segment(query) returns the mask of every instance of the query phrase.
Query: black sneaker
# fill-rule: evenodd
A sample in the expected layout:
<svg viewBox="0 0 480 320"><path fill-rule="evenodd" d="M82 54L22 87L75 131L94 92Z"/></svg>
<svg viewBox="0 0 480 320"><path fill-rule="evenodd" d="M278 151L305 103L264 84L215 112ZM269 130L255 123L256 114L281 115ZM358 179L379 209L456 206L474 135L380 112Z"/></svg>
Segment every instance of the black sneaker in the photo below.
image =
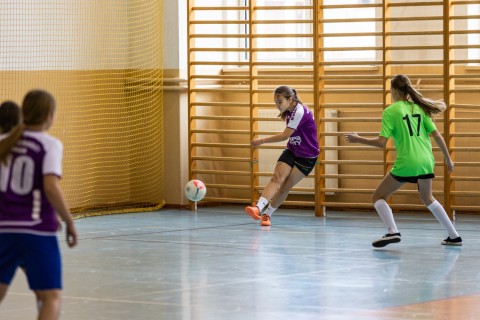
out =
<svg viewBox="0 0 480 320"><path fill-rule="evenodd" d="M401 234L399 233L394 233L392 234L385 234L383 237L372 242L372 246L377 248L386 246L387 245L391 243L397 243L401 241Z"/></svg>
<svg viewBox="0 0 480 320"><path fill-rule="evenodd" d="M441 244L443 245L454 246L462 246L463 244L461 237L459 237L452 239L449 237L448 237L444 240L443 240Z"/></svg>

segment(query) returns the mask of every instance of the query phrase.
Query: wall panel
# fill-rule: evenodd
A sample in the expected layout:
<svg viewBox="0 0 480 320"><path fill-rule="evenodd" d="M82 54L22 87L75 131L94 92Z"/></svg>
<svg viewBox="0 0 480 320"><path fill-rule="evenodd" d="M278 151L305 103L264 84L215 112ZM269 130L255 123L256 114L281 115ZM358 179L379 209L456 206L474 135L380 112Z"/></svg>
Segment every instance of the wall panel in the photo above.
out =
<svg viewBox="0 0 480 320"><path fill-rule="evenodd" d="M435 119L438 128L443 134L457 165L453 175L446 174L442 154L434 143L435 167L434 194L452 216L455 211L475 212L480 209L477 196L480 191L479 133L475 128L479 120L477 94L480 81L480 40L469 35L480 35L480 27L472 23L478 16L480 1L288 1L251 0L247 1L215 1L189 0L189 42L190 178L201 178L210 187L206 202L249 204L258 198L274 169L258 165L280 153L285 144L265 145L255 150L248 145L252 139L276 133L260 130L276 119L262 116L263 110L273 108L272 93L275 87L284 84L296 88L302 101L315 111L321 152L315 172L307 179L315 179L312 189L298 185L287 198L286 205L313 207L317 215L322 215L326 208L372 208L371 194L382 178L391 168L395 157L395 148L390 140L386 151L361 145L346 144L343 137L345 133L353 132L372 137L380 132L382 110L391 103L390 80L397 73L406 73L425 96L448 101L448 111ZM425 210L414 185L404 187L389 200L393 208L405 210ZM198 28L209 24L215 25L214 33ZM339 182L337 187L327 186L326 179L334 179ZM336 110L337 118L326 117L326 110ZM326 152L337 152L338 159L328 159ZM334 174L325 169L328 164L339 168ZM335 130L328 129L329 124L335 124ZM335 143L326 143L326 139L334 139ZM202 14L209 11L222 13Z"/></svg>

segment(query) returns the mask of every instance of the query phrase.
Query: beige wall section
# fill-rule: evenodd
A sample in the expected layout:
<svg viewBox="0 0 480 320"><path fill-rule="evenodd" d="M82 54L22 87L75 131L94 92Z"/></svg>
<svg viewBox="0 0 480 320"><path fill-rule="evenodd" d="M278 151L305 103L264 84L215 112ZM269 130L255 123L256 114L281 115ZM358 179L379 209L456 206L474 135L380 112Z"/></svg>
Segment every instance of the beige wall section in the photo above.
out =
<svg viewBox="0 0 480 320"><path fill-rule="evenodd" d="M166 205L187 205L188 201L184 196L183 188L188 179L188 97L186 87L186 83L181 80L186 80L186 65L187 61L186 42L186 0L163 1L163 18L164 78L164 94L163 98L164 106L164 136L165 140L164 149L164 169L165 173L164 182L165 201Z"/></svg>
<svg viewBox="0 0 480 320"><path fill-rule="evenodd" d="M184 196L183 188L188 179L188 101L187 92L181 79L177 69L170 70L164 69L164 93L163 97L164 111L164 137L165 141L164 148L165 159L164 166L164 181L165 201L166 205L187 205L188 201Z"/></svg>

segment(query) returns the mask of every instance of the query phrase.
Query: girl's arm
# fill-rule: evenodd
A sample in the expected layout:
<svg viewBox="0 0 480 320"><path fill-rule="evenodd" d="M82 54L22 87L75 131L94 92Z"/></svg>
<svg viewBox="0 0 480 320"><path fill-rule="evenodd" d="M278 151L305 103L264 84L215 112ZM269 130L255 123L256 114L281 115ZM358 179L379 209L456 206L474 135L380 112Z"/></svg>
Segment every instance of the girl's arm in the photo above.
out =
<svg viewBox="0 0 480 320"><path fill-rule="evenodd" d="M373 138L365 138L360 136L359 137L357 133L353 133L345 135L345 139L347 142L354 143L359 143L367 145L374 147L383 148L385 148L386 144L388 140L387 138L380 136Z"/></svg>
<svg viewBox="0 0 480 320"><path fill-rule="evenodd" d="M259 139L253 140L251 141L251 145L254 147L259 146L266 143L271 143L284 141L288 139L295 131L296 130L287 127L283 132L266 138Z"/></svg>
<svg viewBox="0 0 480 320"><path fill-rule="evenodd" d="M442 152L444 156L447 167L447 169L449 173L453 172L454 168L454 165L452 161L445 142L441 134L436 130L431 133L437 145L438 145Z"/></svg>
<svg viewBox="0 0 480 320"><path fill-rule="evenodd" d="M77 243L77 235L75 227L70 212L63 195L59 186L59 178L55 175L45 175L43 179L44 188L46 196L50 203L56 211L65 222L66 226L66 240L69 247L74 247Z"/></svg>

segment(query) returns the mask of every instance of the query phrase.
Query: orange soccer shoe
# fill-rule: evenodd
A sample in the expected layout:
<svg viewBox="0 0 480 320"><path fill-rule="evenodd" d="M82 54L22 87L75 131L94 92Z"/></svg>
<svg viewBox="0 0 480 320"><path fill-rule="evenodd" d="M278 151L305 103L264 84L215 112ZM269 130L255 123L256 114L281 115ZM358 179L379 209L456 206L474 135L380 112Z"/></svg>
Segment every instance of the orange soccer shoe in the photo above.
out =
<svg viewBox="0 0 480 320"><path fill-rule="evenodd" d="M245 207L245 212L255 220L260 220L260 211L258 207L254 206L249 206Z"/></svg>
<svg viewBox="0 0 480 320"><path fill-rule="evenodd" d="M261 226L271 226L270 216L266 214L262 214L261 219Z"/></svg>

